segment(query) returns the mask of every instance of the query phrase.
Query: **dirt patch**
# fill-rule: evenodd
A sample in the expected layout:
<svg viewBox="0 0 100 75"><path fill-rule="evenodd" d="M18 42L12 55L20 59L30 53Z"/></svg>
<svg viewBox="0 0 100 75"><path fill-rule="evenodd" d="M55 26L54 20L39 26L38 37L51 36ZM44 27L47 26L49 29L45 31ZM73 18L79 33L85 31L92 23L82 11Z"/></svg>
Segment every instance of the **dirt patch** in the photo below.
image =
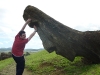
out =
<svg viewBox="0 0 100 75"><path fill-rule="evenodd" d="M49 75L66 75L66 73L63 69L63 68L55 66L54 65L53 63L47 62L44 62L38 67L42 69L42 68L52 66L56 69L50 72L49 71ZM48 74L43 74L46 75Z"/></svg>
<svg viewBox="0 0 100 75"><path fill-rule="evenodd" d="M66 75L66 72L62 69L59 69L55 70L55 71L50 74L52 75Z"/></svg>
<svg viewBox="0 0 100 75"><path fill-rule="evenodd" d="M9 65L0 72L0 75L15 75L16 73L16 66L15 68L16 64L14 63L13 63ZM28 69L24 69L24 71L23 75L32 75L32 73L28 71L26 70Z"/></svg>
<svg viewBox="0 0 100 75"><path fill-rule="evenodd" d="M41 67L45 67L54 65L54 64L46 62L43 63L39 66Z"/></svg>

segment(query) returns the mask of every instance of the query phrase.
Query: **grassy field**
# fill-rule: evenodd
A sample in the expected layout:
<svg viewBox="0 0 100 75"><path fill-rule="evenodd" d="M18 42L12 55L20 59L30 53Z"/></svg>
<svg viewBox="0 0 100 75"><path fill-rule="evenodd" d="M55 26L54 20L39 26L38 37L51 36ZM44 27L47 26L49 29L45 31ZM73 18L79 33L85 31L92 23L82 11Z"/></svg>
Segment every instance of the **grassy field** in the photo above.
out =
<svg viewBox="0 0 100 75"><path fill-rule="evenodd" d="M27 61L26 59L26 69L27 67L29 71L30 69L33 73L33 75L100 75L100 64L98 64L86 65L81 62L81 58L80 57L76 57L74 61L72 62L71 62L65 58L59 55L55 55L57 54L55 52L51 53L48 53L48 52L44 50L36 53L31 54L31 55L26 57Z"/></svg>
<svg viewBox="0 0 100 75"><path fill-rule="evenodd" d="M51 53L49 53L45 50L41 51L38 52L34 53L33 53L30 55L24 58L26 58L26 68L32 72L32 75L100 75L100 64L98 64L86 65L81 62L81 58L80 57L76 57L74 61L72 62L71 62L65 58L61 56L56 54L55 52ZM5 59L7 60L0 61L0 71L6 66L12 63L13 61L13 59L11 58L9 59Z"/></svg>
<svg viewBox="0 0 100 75"><path fill-rule="evenodd" d="M10 58L0 61L0 71L9 65L12 64L13 60L12 58Z"/></svg>

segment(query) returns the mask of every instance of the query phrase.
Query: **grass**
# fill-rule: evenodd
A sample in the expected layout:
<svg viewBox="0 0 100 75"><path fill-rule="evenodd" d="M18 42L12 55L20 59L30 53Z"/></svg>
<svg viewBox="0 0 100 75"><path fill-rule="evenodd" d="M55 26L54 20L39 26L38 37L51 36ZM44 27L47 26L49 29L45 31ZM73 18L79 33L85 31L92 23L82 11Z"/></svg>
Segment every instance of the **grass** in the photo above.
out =
<svg viewBox="0 0 100 75"><path fill-rule="evenodd" d="M74 61L72 62L71 62L65 58L61 56L56 54L55 52L51 53L49 53L45 50L35 53L31 54L31 55L26 57L26 69L27 67L29 71L30 69L33 73L33 75L100 75L100 64L98 64L86 65L81 62L81 57L76 57Z"/></svg>
<svg viewBox="0 0 100 75"><path fill-rule="evenodd" d="M55 52L51 53L49 53L45 50L40 51L35 53L32 53L32 54L24 58L26 58L26 68L32 72L33 74L31 75L100 75L100 64L96 64L86 65L81 62L81 57L76 57L74 61L72 62L71 62L65 58L61 56L56 54ZM14 59L10 58L8 59L7 59L0 61L0 71L8 65L12 63L14 61L12 60Z"/></svg>
<svg viewBox="0 0 100 75"><path fill-rule="evenodd" d="M0 61L0 71L13 62L13 59L11 58L10 58Z"/></svg>

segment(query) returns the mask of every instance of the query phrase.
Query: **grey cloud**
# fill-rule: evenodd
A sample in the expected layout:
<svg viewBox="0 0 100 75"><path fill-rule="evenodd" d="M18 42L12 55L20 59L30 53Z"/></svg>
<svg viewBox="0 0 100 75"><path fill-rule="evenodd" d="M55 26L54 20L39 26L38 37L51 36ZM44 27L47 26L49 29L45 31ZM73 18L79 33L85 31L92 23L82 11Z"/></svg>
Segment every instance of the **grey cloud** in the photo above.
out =
<svg viewBox="0 0 100 75"><path fill-rule="evenodd" d="M6 13L6 10L1 8L0 9L0 13Z"/></svg>
<svg viewBox="0 0 100 75"><path fill-rule="evenodd" d="M0 9L0 19L4 17L6 13L6 10L4 9Z"/></svg>
<svg viewBox="0 0 100 75"><path fill-rule="evenodd" d="M93 31L100 30L100 25L91 24L87 25L82 25L84 26L80 25L73 27L77 30L82 31Z"/></svg>

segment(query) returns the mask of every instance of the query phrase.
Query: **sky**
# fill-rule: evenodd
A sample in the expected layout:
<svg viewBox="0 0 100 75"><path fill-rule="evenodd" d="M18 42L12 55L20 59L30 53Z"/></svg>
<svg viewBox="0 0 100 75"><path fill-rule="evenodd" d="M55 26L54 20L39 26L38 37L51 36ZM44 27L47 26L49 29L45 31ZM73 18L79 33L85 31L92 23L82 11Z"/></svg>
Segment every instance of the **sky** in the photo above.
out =
<svg viewBox="0 0 100 75"><path fill-rule="evenodd" d="M67 26L74 29L81 31L93 31L100 30L100 0L0 0L0 48L5 48L12 47L15 35L16 35L24 24L25 22L23 18L23 13L25 8L29 5L35 6L36 7L41 10L45 13L61 23L62 23ZM43 48L42 42L38 34L36 32L36 34L27 44L25 48L31 48L36 49ZM34 29L27 26L25 29L27 37L34 31Z"/></svg>

